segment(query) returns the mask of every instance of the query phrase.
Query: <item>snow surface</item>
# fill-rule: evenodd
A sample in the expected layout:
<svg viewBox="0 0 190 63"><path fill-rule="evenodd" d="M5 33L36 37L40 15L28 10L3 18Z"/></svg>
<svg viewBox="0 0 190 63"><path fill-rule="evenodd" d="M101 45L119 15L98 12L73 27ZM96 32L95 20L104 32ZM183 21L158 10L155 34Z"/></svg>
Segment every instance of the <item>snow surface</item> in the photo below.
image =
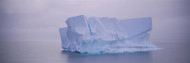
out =
<svg viewBox="0 0 190 63"><path fill-rule="evenodd" d="M74 52L87 53L93 54L96 53L119 53L128 52L147 51L159 49L150 42L150 32L152 28L152 21L151 17L140 18L121 20L119 20L115 18L109 18L105 17L103 18L89 17L89 18L83 15L81 15L79 16L71 17L66 20L68 27L63 28L59 28L62 41L62 48L65 50Z"/></svg>

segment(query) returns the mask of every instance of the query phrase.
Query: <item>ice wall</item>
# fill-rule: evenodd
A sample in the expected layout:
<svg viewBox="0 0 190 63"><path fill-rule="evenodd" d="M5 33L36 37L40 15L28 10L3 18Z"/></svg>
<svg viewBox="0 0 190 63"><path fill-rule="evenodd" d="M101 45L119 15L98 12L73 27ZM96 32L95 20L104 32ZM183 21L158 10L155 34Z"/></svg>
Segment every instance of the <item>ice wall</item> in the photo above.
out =
<svg viewBox="0 0 190 63"><path fill-rule="evenodd" d="M108 17L101 18L91 17L87 18L86 16L82 15L79 16L71 17L66 20L68 27L62 28L60 28L60 33L62 41L62 48L65 50L75 52L85 53L89 53L93 54L96 53L120 53L127 52L146 51L158 49L157 47L153 45L150 41L150 32L152 28L152 21L150 17L140 18L131 19L123 20L119 20L115 18L106 18Z"/></svg>

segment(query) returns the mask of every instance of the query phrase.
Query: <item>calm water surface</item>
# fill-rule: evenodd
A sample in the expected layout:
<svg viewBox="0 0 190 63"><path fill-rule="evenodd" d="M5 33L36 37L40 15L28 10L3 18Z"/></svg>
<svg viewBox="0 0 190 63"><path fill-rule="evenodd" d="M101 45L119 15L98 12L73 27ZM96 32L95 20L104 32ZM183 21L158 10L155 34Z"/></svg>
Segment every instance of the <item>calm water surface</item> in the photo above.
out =
<svg viewBox="0 0 190 63"><path fill-rule="evenodd" d="M92 55L88 55L80 54L76 53L66 52L61 49L60 41L31 41L33 42L27 41L29 42L25 41L16 42L12 41L6 42L1 42L0 46L1 50L0 52L1 56L0 63L190 63L190 42L186 40L152 40L154 44L165 49L155 51L141 52L130 53L114 54L106 54Z"/></svg>

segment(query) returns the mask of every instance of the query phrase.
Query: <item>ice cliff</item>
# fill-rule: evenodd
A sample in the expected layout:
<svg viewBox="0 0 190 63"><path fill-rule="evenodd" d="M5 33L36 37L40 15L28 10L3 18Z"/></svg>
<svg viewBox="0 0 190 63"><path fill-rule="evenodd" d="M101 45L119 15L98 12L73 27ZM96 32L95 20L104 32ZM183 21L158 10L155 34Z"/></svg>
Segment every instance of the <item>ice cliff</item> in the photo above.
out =
<svg viewBox="0 0 190 63"><path fill-rule="evenodd" d="M81 15L79 16L71 17L66 20L67 27L59 29L62 41L62 48L65 50L74 52L87 53L93 53L91 54L98 53L117 53L128 52L145 51L154 50L158 48L150 42L150 32L152 28L152 22L151 17L139 18L131 19L119 20L115 18L109 18L105 17L103 18L89 17L89 18L83 15Z"/></svg>

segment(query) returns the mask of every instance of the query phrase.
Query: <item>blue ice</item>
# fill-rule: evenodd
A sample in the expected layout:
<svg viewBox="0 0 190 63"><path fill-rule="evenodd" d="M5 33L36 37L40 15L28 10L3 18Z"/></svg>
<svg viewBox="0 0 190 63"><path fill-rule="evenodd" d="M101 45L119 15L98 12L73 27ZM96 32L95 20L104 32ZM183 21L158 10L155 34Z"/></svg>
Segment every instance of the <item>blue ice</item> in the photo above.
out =
<svg viewBox="0 0 190 63"><path fill-rule="evenodd" d="M83 15L79 15L81 16L76 16L68 18L66 21L67 27L59 29L62 41L62 48L65 50L73 52L88 53L92 54L101 53L119 53L128 52L147 51L159 49L156 46L151 43L150 38L150 32L152 28L152 21L151 17L138 18L130 19L119 20L116 18L109 18L105 17L101 18L91 17L87 17Z"/></svg>

